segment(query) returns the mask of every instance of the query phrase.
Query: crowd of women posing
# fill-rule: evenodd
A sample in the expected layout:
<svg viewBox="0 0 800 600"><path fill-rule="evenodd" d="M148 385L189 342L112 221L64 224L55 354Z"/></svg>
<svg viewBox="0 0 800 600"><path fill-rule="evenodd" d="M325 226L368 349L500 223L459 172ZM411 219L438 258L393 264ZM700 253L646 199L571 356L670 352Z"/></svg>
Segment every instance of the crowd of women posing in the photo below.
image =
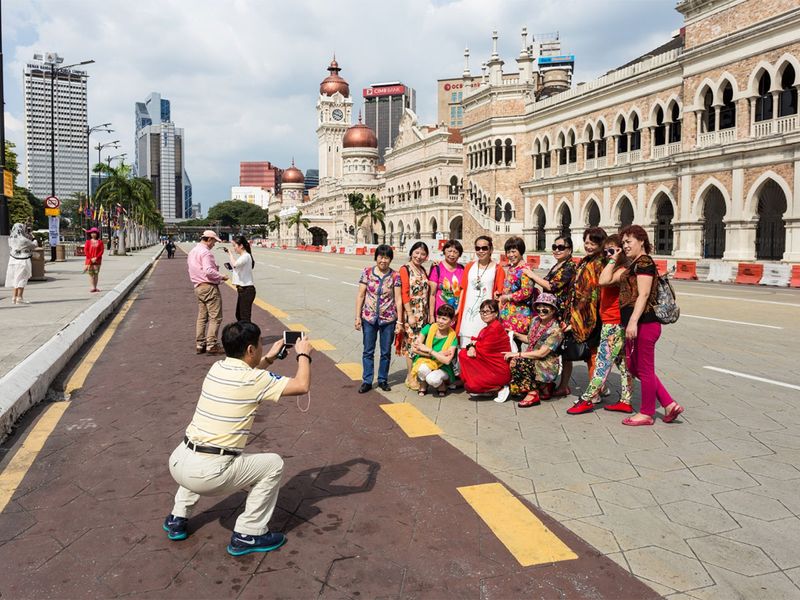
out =
<svg viewBox="0 0 800 600"><path fill-rule="evenodd" d="M375 345L380 342L380 355L377 382L381 390L390 391L388 379L392 348L405 358L407 369L406 385L423 396L429 392L441 396L462 384L468 395L504 402L513 396L523 408L538 405L543 400L571 395L572 361L585 361L588 369L588 386L567 411L570 415L592 412L610 393L606 383L613 365L621 372L621 396L617 402L604 404L606 410L632 414L633 377L641 381L641 411L622 420L623 425L653 425L657 399L664 409L663 422L672 422L684 409L671 398L655 373L655 347L662 329L654 311L657 272L646 230L634 224L611 236L596 226L583 233L584 257L573 260L573 241L563 236L551 244L555 265L542 277L524 263L525 243L516 236L505 241L506 266L494 261L492 237L479 235L474 244L475 259L465 266L459 263L464 250L457 240L446 241L442 260L426 270L430 250L424 242L416 242L409 250L409 262L396 271L390 266L394 256L391 246L379 245L374 254L375 264L362 270L355 310L355 328L362 331L364 344L361 394L373 388Z"/></svg>

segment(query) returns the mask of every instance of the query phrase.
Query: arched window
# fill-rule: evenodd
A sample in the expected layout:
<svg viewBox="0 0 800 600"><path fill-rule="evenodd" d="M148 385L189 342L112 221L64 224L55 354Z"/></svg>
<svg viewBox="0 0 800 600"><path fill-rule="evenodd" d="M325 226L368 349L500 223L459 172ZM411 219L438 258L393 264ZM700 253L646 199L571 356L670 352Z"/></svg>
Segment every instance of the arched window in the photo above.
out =
<svg viewBox="0 0 800 600"><path fill-rule="evenodd" d="M666 142L666 126L664 122L664 114L663 109L659 106L656 112L656 118L655 127L653 131L653 146L663 146Z"/></svg>
<svg viewBox="0 0 800 600"><path fill-rule="evenodd" d="M505 205L504 209L504 213L503 217L505 222L510 222L513 217L513 209L511 204L507 202Z"/></svg>
<svg viewBox="0 0 800 600"><path fill-rule="evenodd" d="M712 132L716 130L716 116L715 114L716 110L713 104L713 92L709 89L707 89L704 96L704 116L703 123L705 128L705 132Z"/></svg>
<svg viewBox="0 0 800 600"><path fill-rule="evenodd" d="M617 150L617 154L622 154L628 152L628 145L627 126L626 122L624 117L621 117L619 122Z"/></svg>
<svg viewBox="0 0 800 600"><path fill-rule="evenodd" d="M570 131L567 136L567 163L577 163L577 149L574 131Z"/></svg>
<svg viewBox="0 0 800 600"><path fill-rule="evenodd" d="M680 142L681 138L681 126L680 111L677 102L673 102L671 106L670 115L671 121L669 129L669 136L668 143Z"/></svg>
<svg viewBox="0 0 800 600"><path fill-rule="evenodd" d="M514 161L514 155L513 157L514 152L513 145L511 139L506 139L504 143L504 161L506 166L511 166Z"/></svg>
<svg viewBox="0 0 800 600"><path fill-rule="evenodd" d="M538 206L534 213L535 228L534 232L536 243L535 242L536 251L545 251L546 237L545 229L546 223L546 217L545 212L542 206Z"/></svg>
<svg viewBox="0 0 800 600"><path fill-rule="evenodd" d="M459 191L458 179L455 175L451 176L449 184L449 195L457 195Z"/></svg>
<svg viewBox="0 0 800 600"><path fill-rule="evenodd" d="M543 151L544 156L543 161L543 168L548 169L551 167L551 156L549 139L545 137Z"/></svg>
<svg viewBox="0 0 800 600"><path fill-rule="evenodd" d="M641 133L639 119L638 115L634 113L631 123L630 148L631 151L639 150L641 147Z"/></svg>
<svg viewBox="0 0 800 600"><path fill-rule="evenodd" d="M493 163L496 165L503 165L503 152L502 143L500 139L494 141L494 158Z"/></svg>
<svg viewBox="0 0 800 600"><path fill-rule="evenodd" d="M725 250L725 227L723 219L726 213L726 207L724 199L721 193L717 188L712 186L706 193L704 200L703 217L704 217L703 244L703 258L722 258Z"/></svg>
<svg viewBox="0 0 800 600"><path fill-rule="evenodd" d="M656 254L665 255L671 255L673 251L673 231L672 220L674 216L674 212L671 201L662 192L656 201L657 203L655 233L655 248Z"/></svg>
<svg viewBox="0 0 800 600"><path fill-rule="evenodd" d="M757 207L758 221L756 233L756 259L761 260L782 260L785 248L786 231L783 216L787 209L786 197L781 187L770 178L759 190Z"/></svg>
<svg viewBox="0 0 800 600"><path fill-rule="evenodd" d="M730 83L726 83L723 93L722 98L723 105L720 109L720 130L733 128L736 124L736 107L733 98L733 90Z"/></svg>
<svg viewBox="0 0 800 600"><path fill-rule="evenodd" d="M559 133L557 139L558 161L558 165L566 165L568 157L568 151L566 145L566 141L565 137L563 133Z"/></svg>
<svg viewBox="0 0 800 600"><path fill-rule="evenodd" d="M785 116L797 114L798 110L798 91L795 86L796 82L796 74L793 66L789 63L784 70L781 77L781 90L779 105L779 116Z"/></svg>
<svg viewBox="0 0 800 600"><path fill-rule="evenodd" d="M594 131L591 124L587 126L586 133L586 148L585 157L587 160L591 160L595 158Z"/></svg>
<svg viewBox="0 0 800 600"><path fill-rule="evenodd" d="M605 132L604 124L602 122L598 122L597 127L597 131L596 136L598 140L597 149L597 158L605 157L607 154L607 150Z"/></svg>
<svg viewBox="0 0 800 600"><path fill-rule="evenodd" d="M495 216L494 214L495 221L499 222L502 220L503 210L502 202L500 198L497 198L495 204Z"/></svg>
<svg viewBox="0 0 800 600"><path fill-rule="evenodd" d="M758 81L758 96L755 103L755 121L761 121L773 119L773 99L770 91L771 87L771 79L769 73L764 71Z"/></svg>

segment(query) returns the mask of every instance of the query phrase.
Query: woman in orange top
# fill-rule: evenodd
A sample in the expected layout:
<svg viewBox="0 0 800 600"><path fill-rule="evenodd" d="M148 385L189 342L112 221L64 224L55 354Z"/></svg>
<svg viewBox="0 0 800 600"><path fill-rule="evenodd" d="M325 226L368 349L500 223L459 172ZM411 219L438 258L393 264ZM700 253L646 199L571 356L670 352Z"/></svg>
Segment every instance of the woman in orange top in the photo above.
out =
<svg viewBox="0 0 800 600"><path fill-rule="evenodd" d="M480 307L485 300L496 300L502 293L505 276L504 270L492 260L493 243L491 237L483 235L476 238L474 247L477 259L467 265L462 276L461 287L461 296L459 301L456 330L459 336L461 348L465 348L478 333L486 326L480 315Z"/></svg>
<svg viewBox="0 0 800 600"><path fill-rule="evenodd" d="M95 226L86 231L89 236L84 245L85 263L85 267L84 271L89 275L90 283L90 292L99 292L97 286L104 248L103 240L99 239L100 233Z"/></svg>
<svg viewBox="0 0 800 600"><path fill-rule="evenodd" d="M603 247L604 267L599 278L600 294L600 317L602 324L600 340L593 374L588 385L579 402L566 411L571 414L580 414L593 411L594 405L601 402L601 391L604 387L612 365L616 365L621 374L622 390L620 402L603 407L611 411L632 413L631 400L633 385L633 378L626 366L624 349L625 339L625 331L621 324L621 316L619 302L619 283L613 282L613 273L618 270L627 268L623 254L621 240L618 235L612 235L605 239ZM615 255L621 256L616 263L611 260Z"/></svg>

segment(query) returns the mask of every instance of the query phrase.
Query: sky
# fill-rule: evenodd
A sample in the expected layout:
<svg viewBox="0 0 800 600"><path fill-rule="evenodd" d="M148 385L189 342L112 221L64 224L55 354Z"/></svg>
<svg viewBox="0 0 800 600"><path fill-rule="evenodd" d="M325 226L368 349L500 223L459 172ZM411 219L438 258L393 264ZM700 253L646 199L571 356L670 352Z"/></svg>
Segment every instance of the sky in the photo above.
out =
<svg viewBox="0 0 800 600"><path fill-rule="evenodd" d="M155 90L171 101L172 120L184 130L187 171L193 184L193 197L205 214L211 205L230 198L230 187L237 185L239 161L266 160L286 169L293 159L301 170L317 168L316 103L320 81L328 75L326 69L334 52L354 99L354 120L362 104L361 89L374 82L399 80L417 90L417 111L420 124L436 122L436 80L462 74L464 46L470 47L470 68L476 74L491 52L492 29L499 31L498 49L508 72L515 72L523 25L533 34L559 32L564 52L576 55L574 82L591 80L668 41L683 22L673 0L400 0L389 1L341 0L65 0L2 0L6 138L15 142L24 165L23 68L35 53L55 51L69 64L91 59L88 95L90 125L111 121L114 133L93 135L92 144L119 139L130 163L134 155L134 105Z"/></svg>

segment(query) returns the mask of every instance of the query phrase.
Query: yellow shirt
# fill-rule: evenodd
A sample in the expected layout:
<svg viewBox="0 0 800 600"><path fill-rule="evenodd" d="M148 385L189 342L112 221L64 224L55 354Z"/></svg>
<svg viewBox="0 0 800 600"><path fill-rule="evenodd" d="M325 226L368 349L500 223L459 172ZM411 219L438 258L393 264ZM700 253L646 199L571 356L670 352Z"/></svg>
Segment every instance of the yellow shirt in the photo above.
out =
<svg viewBox="0 0 800 600"><path fill-rule="evenodd" d="M186 431L186 436L195 444L242 450L245 446L258 408L262 400L278 401L290 379L265 370L252 368L242 360L228 357L215 363L210 369L204 381L200 397L192 420Z"/></svg>

